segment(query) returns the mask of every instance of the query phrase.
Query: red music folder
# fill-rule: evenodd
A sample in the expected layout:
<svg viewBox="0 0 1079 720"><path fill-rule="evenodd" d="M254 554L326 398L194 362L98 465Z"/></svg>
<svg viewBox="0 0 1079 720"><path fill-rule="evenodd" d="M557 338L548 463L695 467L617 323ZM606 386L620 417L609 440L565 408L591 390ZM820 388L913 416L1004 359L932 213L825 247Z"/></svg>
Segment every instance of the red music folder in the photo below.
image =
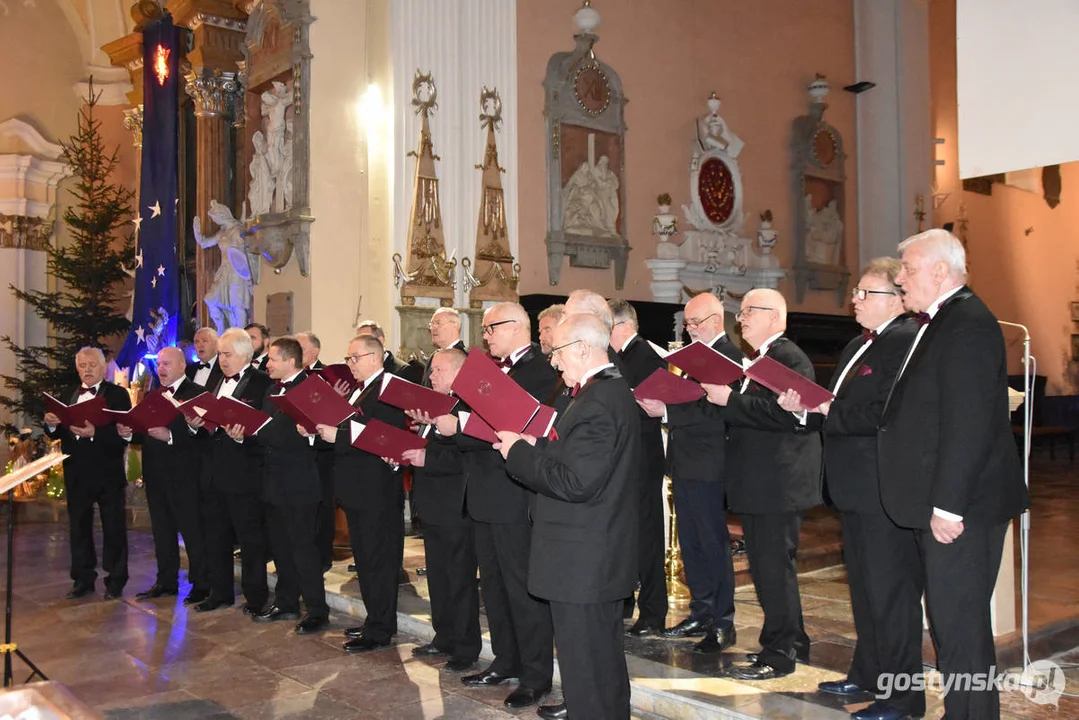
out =
<svg viewBox="0 0 1079 720"><path fill-rule="evenodd" d="M216 398L208 392L199 397L200 403L193 406L204 410L203 418L207 423L217 427L239 424L243 426L245 436L255 435L264 426L270 422L271 416L238 400L228 396Z"/></svg>
<svg viewBox="0 0 1079 720"><path fill-rule="evenodd" d="M146 434L150 428L166 427L181 413L176 405L167 397L159 389L149 394L135 407L126 411L108 410L103 411L117 422L127 426L137 433Z"/></svg>
<svg viewBox="0 0 1079 720"><path fill-rule="evenodd" d="M458 415L459 427L459 431L466 435L485 442L495 443L500 441L493 428L484 421L479 415L465 411L460 411Z"/></svg>
<svg viewBox="0 0 1079 720"><path fill-rule="evenodd" d="M405 451L411 449L423 449L426 445L428 440L419 437L415 434L375 419L371 419L364 424L353 420L350 424L352 440L352 446L370 453L379 457L389 458L401 465L409 464L403 460L402 456Z"/></svg>
<svg viewBox="0 0 1079 720"><path fill-rule="evenodd" d="M216 402L215 396L208 392L203 392L195 397L177 405L178 411L184 415L185 419L190 420L201 418L204 420L204 428L211 433L215 431L218 426L205 419L205 409L208 405Z"/></svg>
<svg viewBox="0 0 1079 720"><path fill-rule="evenodd" d="M550 438L551 433L558 415L557 411L548 406L541 404L538 410L523 432L523 434L527 434L537 438Z"/></svg>
<svg viewBox="0 0 1079 720"><path fill-rule="evenodd" d="M634 396L638 399L653 399L669 404L679 404L691 402L703 397L705 393L699 384L685 378L678 376L664 368L659 368L633 389Z"/></svg>
<svg viewBox="0 0 1079 720"><path fill-rule="evenodd" d="M666 359L668 363L677 367L700 383L727 385L741 378L744 373L742 366L699 340L694 342L682 349L669 354Z"/></svg>
<svg viewBox="0 0 1079 720"><path fill-rule="evenodd" d="M383 402L403 410L420 410L432 417L448 414L457 403L457 399L451 396L403 379L390 373L384 373L381 379L381 385L379 399Z"/></svg>
<svg viewBox="0 0 1079 720"><path fill-rule="evenodd" d="M95 426L102 426L111 422L112 418L105 412L106 408L105 398L99 395L81 403L67 405L48 393L43 393L47 411L56 415L63 425L70 427L82 427L89 423Z"/></svg>
<svg viewBox="0 0 1079 720"><path fill-rule="evenodd" d="M343 380L349 384L351 390L355 390L360 384L353 375L349 366L344 363L338 363L336 364L326 365L321 368L314 370L313 374L317 375L332 386L336 385L338 381Z"/></svg>
<svg viewBox="0 0 1079 720"><path fill-rule="evenodd" d="M539 410L541 404L508 376L478 348L473 348L461 368L452 386L453 392L466 403L494 429L522 432Z"/></svg>
<svg viewBox="0 0 1079 720"><path fill-rule="evenodd" d="M334 427L355 414L356 410L345 398L337 394L329 383L317 375L311 375L285 394L270 397L271 401L300 425L309 433L315 433L318 423Z"/></svg>
<svg viewBox="0 0 1079 720"><path fill-rule="evenodd" d="M762 356L755 360L746 368L745 375L755 381L777 393L793 390L799 393L805 407L814 408L824 402L834 399L835 395L823 387L811 381L792 369L767 356Z"/></svg>

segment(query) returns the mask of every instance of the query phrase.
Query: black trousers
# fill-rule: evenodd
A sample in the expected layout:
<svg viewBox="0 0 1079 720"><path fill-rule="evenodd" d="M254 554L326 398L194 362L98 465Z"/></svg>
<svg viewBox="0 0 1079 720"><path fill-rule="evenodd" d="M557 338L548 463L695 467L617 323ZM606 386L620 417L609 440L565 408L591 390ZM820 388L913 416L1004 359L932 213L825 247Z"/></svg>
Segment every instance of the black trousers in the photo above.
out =
<svg viewBox="0 0 1079 720"><path fill-rule="evenodd" d="M627 720L630 716L630 686L623 644L622 601L588 604L574 604L551 601L550 605L562 681L564 699L569 719L608 720Z"/></svg>
<svg viewBox="0 0 1079 720"><path fill-rule="evenodd" d="M322 496L317 512L316 540L320 559L320 568L332 566L333 558L333 547L335 532L335 514L336 506L335 501L333 472L334 462L334 450L317 450L316 460Z"/></svg>
<svg viewBox="0 0 1079 720"><path fill-rule="evenodd" d="M674 478L672 486L677 517L677 528L686 581L690 594L690 618L696 620L712 620L718 628L733 628L734 610L734 576L725 506L724 485L720 483Z"/></svg>
<svg viewBox="0 0 1079 720"><path fill-rule="evenodd" d="M521 686L538 689L551 686L553 671L553 629L549 604L528 593L527 579L530 549L531 527L523 523L498 524L474 522L475 543L485 607L495 659L489 668L499 673L519 677Z"/></svg>
<svg viewBox="0 0 1079 720"><path fill-rule="evenodd" d="M403 559L404 526L403 519L403 488L398 480L395 495L357 508L345 506L345 511L361 594L366 610L366 619L363 626L366 635L377 641L389 641L397 631L398 582Z"/></svg>
<svg viewBox="0 0 1079 720"><path fill-rule="evenodd" d="M967 523L962 534L950 544L938 543L929 530L915 531L925 572L927 612L937 652L938 667L946 683L958 673L989 673L996 662L990 615L990 602L1001 560L1005 535L1009 522L989 526ZM953 681L952 690L944 697L945 713L950 720L999 718L999 693L993 688L982 691L972 691L958 679Z"/></svg>
<svg viewBox="0 0 1079 720"><path fill-rule="evenodd" d="M661 627L665 624L668 608L665 567L663 478L664 472L662 454L656 463L648 454L642 453L642 474L640 478L638 556L638 578L641 585L637 595L638 620ZM731 593L732 605L731 610L733 614L733 577L732 573Z"/></svg>
<svg viewBox="0 0 1079 720"><path fill-rule="evenodd" d="M454 659L471 662L478 658L482 644L479 620L479 599L477 583L477 563L472 525L470 521L450 524L424 525L424 544L432 620L435 636L432 644L451 655Z"/></svg>
<svg viewBox="0 0 1079 720"><path fill-rule="evenodd" d="M797 580L796 561L802 517L800 512L741 515L747 554L757 597L764 614L764 622L759 638L762 648L758 659L781 672L794 670L797 646L809 648L809 639L805 632Z"/></svg>
<svg viewBox="0 0 1079 720"><path fill-rule="evenodd" d="M266 566L268 551L265 536L263 503L259 495L251 493L234 493L206 490L203 495L203 518L206 537L208 565L212 598L226 602L235 601L234 578L234 538L239 542L242 553L241 566L241 588L248 605L260 609L265 608L269 595Z"/></svg>
<svg viewBox="0 0 1079 720"><path fill-rule="evenodd" d="M83 478L73 477L67 479L66 489L71 563L70 575L76 587L94 587L97 575L97 558L93 534L94 505L97 504L101 519L103 539L102 546L102 569L105 574L105 588L119 595L128 580L128 551L126 531L126 483L118 486L106 487L84 482Z"/></svg>
<svg viewBox="0 0 1079 720"><path fill-rule="evenodd" d="M195 591L209 591L210 585L203 528L200 516L200 492L198 483L192 478L175 479L146 477L145 489L151 524L157 568L156 584L166 588L177 588L180 565L180 556L177 536L182 534L189 563L188 577Z"/></svg>
<svg viewBox="0 0 1079 720"><path fill-rule="evenodd" d="M306 504L290 505L266 504L267 535L273 548L273 554L278 577L275 592L275 605L285 611L299 612L301 595L305 604L308 618L328 618L329 611L326 599L316 531L318 519L319 502Z"/></svg>
<svg viewBox="0 0 1079 720"><path fill-rule="evenodd" d="M857 641L848 676L859 687L876 693L884 690L879 683L881 673L906 673L911 677L922 671L922 623L921 600L923 589L922 570L914 534L911 530L898 527L883 513L842 512L841 516L844 558L847 569ZM925 696L923 691L892 689L886 703L906 714L917 716L925 715Z"/></svg>

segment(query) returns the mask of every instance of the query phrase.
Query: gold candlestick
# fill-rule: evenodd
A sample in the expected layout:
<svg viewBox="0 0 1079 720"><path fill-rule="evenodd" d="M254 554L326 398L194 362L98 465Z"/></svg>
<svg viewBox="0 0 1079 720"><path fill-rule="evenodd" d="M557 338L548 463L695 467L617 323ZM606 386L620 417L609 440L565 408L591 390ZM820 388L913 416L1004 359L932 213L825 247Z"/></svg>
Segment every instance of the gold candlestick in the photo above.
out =
<svg viewBox="0 0 1079 720"><path fill-rule="evenodd" d="M690 599L691 595L684 582L683 568L678 532L677 515L673 492L673 478L668 478L666 493L666 499L669 510L669 530L665 561L665 567L666 585L669 604L680 607L684 607ZM670 341L668 345L668 351L674 351L680 349L684 344L680 341ZM681 376L681 370L673 366L669 366L669 370Z"/></svg>

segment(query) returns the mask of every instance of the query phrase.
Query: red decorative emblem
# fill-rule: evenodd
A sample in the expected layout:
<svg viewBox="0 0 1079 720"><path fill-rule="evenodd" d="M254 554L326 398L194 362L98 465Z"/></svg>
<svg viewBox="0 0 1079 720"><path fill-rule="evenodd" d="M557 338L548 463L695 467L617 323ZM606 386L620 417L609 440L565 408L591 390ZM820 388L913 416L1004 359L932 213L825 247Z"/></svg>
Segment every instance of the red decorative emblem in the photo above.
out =
<svg viewBox="0 0 1079 720"><path fill-rule="evenodd" d="M735 192L733 176L727 165L718 158L713 157L705 160L700 169L698 180L698 193L702 208L710 221L717 224L721 224L729 220L733 211L735 199Z"/></svg>
<svg viewBox="0 0 1079 720"><path fill-rule="evenodd" d="M158 80L160 87L164 85L170 74L168 59L171 53L171 50L159 44L154 51L153 62L153 71Z"/></svg>

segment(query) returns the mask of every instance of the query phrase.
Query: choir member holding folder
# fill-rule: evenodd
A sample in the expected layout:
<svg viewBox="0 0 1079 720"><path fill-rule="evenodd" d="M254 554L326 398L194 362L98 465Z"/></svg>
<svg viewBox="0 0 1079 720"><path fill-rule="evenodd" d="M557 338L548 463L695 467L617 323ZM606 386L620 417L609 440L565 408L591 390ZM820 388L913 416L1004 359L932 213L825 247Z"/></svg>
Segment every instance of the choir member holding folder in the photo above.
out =
<svg viewBox="0 0 1079 720"><path fill-rule="evenodd" d="M901 266L895 258L880 258L869 262L852 294L855 317L864 330L841 351L829 388L837 395L835 401L812 407L806 422L811 429L823 428L825 480L831 501L840 512L844 550L857 642L847 678L819 683L820 690L842 696L881 692L878 680L882 673L907 673L912 677L921 670L921 586L917 545L912 532L896 525L886 514L881 503L878 468L877 433L886 401L919 327L905 311L899 287L894 283ZM889 697L853 714L856 719L925 715L924 691L894 689ZM779 396L780 405L791 412L802 413L808 404L793 390Z"/></svg>
<svg viewBox="0 0 1079 720"><path fill-rule="evenodd" d="M608 358L609 328L594 315L568 315L555 330L551 359L571 389L572 400L556 422L557 440L548 440L502 431L499 446L511 478L538 493L532 514L534 526L528 566L528 591L550 602L561 671L564 705L540 707L538 715L543 718L581 718L619 720L630 717L630 689L623 644L622 609L637 577L636 541L638 528L640 443L640 419L628 384Z"/></svg>
<svg viewBox="0 0 1079 720"><path fill-rule="evenodd" d="M181 403L203 394L203 389L185 376L186 362L182 351L175 347L165 347L158 352L157 373L162 389L143 400L140 406L159 398L173 408L173 417L167 424L151 427L135 435L132 441L142 445L143 476L153 535L157 574L153 585L136 596L140 600L177 595L180 564L178 535L182 535L189 563L188 576L192 586L183 604L195 604L207 600L210 590L204 535L200 513L200 489L198 481L202 470L196 431L191 430L173 403ZM130 436L133 430L121 419L116 422L119 434Z"/></svg>
<svg viewBox="0 0 1079 720"><path fill-rule="evenodd" d="M821 445L819 435L777 404L777 393L746 377L735 391L730 386L703 384L710 402L724 407L729 433L726 464L728 506L741 517L754 586L765 617L760 637L762 649L750 665L731 667L730 676L748 680L772 679L793 673L796 660L808 660L809 639L804 630L795 561L803 512L820 502ZM745 342L754 350L753 356L768 356L813 381L814 368L806 355L792 342L783 336L786 326L786 302L780 293L771 289L753 289L744 296L738 317Z"/></svg>
<svg viewBox="0 0 1079 720"><path fill-rule="evenodd" d="M720 652L735 643L734 612L734 576L724 494L725 486L729 481L724 465L727 452L725 414L723 410L703 399L673 405L646 399L637 401L650 417L663 418L669 429L667 471L671 477L678 522L678 535L691 599L689 616L672 628L633 627L633 633L642 635L662 631L665 638L703 637L695 647L695 651L707 653ZM729 366L740 367L742 354L724 332L724 310L721 301L713 294L703 293L692 298L685 307L684 325L693 343L690 347L702 353L706 362L697 373L705 375L705 367L713 372L727 373Z"/></svg>
<svg viewBox="0 0 1079 720"><path fill-rule="evenodd" d="M202 506L211 589L209 598L195 606L197 611L205 612L232 605L235 600L233 544L237 539L241 549L241 587L246 600L244 612L252 616L265 610L269 596L266 566L268 556L263 520L263 450L252 436L238 442L228 435L229 425L208 431L205 419L188 416L189 425L199 430L200 441L208 447L204 455ZM217 359L223 376L215 387L208 388L209 399L230 398L250 407L260 407L273 381L251 365L253 347L248 333L238 328L229 328L219 338Z"/></svg>
<svg viewBox="0 0 1079 720"><path fill-rule="evenodd" d="M44 417L46 434L52 439L61 439L62 452L70 457L64 462L71 559L70 574L74 584L66 597L72 600L93 593L97 575L93 528L94 503L98 505L103 531L102 568L105 573L105 599L119 598L127 581L126 493L127 481L123 457L126 443L120 436L114 423L65 425L55 412L47 412ZM106 407L116 410L130 410L130 398L124 389L104 380L106 361L101 349L86 346L76 353L75 362L82 385L70 389L60 396L71 405L82 404L103 396Z"/></svg>
<svg viewBox="0 0 1079 720"><path fill-rule="evenodd" d="M345 512L361 592L367 612L365 624L346 629L345 651L351 653L365 652L389 645L397 629L398 574L403 558L404 529L403 518L404 489L400 469L384 461L379 455L364 451L353 445L352 422L377 420L402 430L406 423L404 412L379 400L384 357L384 346L373 334L355 337L349 344L346 357L358 386L348 397L348 401L357 411L355 420L349 419L336 426L320 424L318 430L323 440L335 446L334 478L336 499Z"/></svg>
<svg viewBox="0 0 1079 720"><path fill-rule="evenodd" d="M463 457L466 487L466 509L474 522L475 540L483 595L495 659L485 671L461 678L464 685L474 687L498 686L518 677L520 684L504 701L507 707L517 709L534 705L550 691L553 671L553 633L549 606L528 592L528 568L531 540L528 506L533 493L507 475L505 460L490 444L457 432L457 420L451 414L437 418L438 431L447 436L456 434ZM492 355L500 361L505 374L534 398L550 398L558 378L537 344L532 344L529 314L518 303L500 303L485 311L482 330ZM454 387L462 380L459 374Z"/></svg>

